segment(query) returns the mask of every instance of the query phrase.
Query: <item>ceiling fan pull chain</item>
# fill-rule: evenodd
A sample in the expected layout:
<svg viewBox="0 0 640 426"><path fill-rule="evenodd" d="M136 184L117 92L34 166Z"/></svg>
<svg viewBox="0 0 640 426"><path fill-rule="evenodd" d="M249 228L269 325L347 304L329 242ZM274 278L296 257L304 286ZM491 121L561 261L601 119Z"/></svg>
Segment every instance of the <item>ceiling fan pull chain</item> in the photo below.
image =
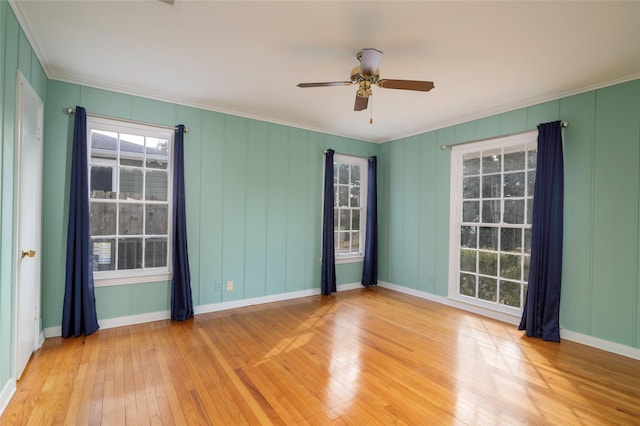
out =
<svg viewBox="0 0 640 426"><path fill-rule="evenodd" d="M373 97L374 96L370 95L371 100L370 103L370 124L373 124L372 112L373 108Z"/></svg>

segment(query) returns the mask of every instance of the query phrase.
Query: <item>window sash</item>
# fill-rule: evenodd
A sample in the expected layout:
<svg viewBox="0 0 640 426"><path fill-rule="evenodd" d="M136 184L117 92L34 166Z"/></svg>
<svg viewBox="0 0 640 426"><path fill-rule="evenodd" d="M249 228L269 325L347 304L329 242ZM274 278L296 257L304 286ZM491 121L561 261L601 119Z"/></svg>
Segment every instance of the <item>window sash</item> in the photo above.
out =
<svg viewBox="0 0 640 426"><path fill-rule="evenodd" d="M530 255L531 209L533 198L533 183L535 179L535 159L532 164L528 159L530 151L537 149L537 130L507 137L460 146L453 146L451 155L450 236L449 297L461 301L504 313L520 315L526 294ZM524 152L524 162L520 153L521 147Z"/></svg>
<svg viewBox="0 0 640 426"><path fill-rule="evenodd" d="M335 255L336 261L354 261L361 260L364 255L364 247L366 235L366 221L368 162L366 158L352 156L341 154L334 154L334 168L340 169L340 165L358 166L360 171L359 198L359 206L352 206L350 201L344 204L344 197L342 204L339 198L340 194L340 189L345 187L353 189L351 184L353 176L351 172L352 168L350 166L347 179L343 179L339 176L334 175L334 233ZM342 216L348 216L351 224L346 227L342 226ZM357 215L358 223L358 230L353 230L353 219ZM357 238L357 251L353 251L355 245L354 238ZM347 249L340 251L340 245L346 245ZM350 190L348 195L351 195ZM351 197L346 198L350 200Z"/></svg>
<svg viewBox="0 0 640 426"><path fill-rule="evenodd" d="M143 282L163 281L171 278L172 256L171 214L172 198L172 162L173 130L166 128L88 115L87 120L87 138L89 157L89 182L94 168L104 168L102 172L102 185L106 188L111 184L111 190L97 196L91 193L93 183L90 184L90 209L101 204L114 206L113 225L103 233L91 235L92 249L95 258L94 243L110 242L99 247L98 259L113 265L114 269L104 270L94 270L95 286L129 284ZM127 206L141 205L141 215L134 215L139 218L140 223L133 233L123 233L120 221L121 210ZM92 135L94 131L115 133L118 137L115 149L92 150ZM120 140L121 135L132 135L141 137L145 144L140 155L122 155ZM121 257L127 240L140 240L140 245L135 244L128 249L140 250L133 258L136 267L127 269ZM155 139L168 140L167 155L149 155L147 142ZM162 259L159 264L167 262L165 266L153 266L158 264L157 258L148 258L148 256L166 255L166 260ZM129 184L129 191L123 191L122 178L128 178ZM155 214L160 218L160 222L150 222L147 216ZM148 229L159 223L162 229ZM163 215L166 215L166 233L161 231L165 228ZM103 154L100 158L93 155L96 151ZM108 176L107 168L111 170L111 177ZM166 192L162 187L166 182Z"/></svg>

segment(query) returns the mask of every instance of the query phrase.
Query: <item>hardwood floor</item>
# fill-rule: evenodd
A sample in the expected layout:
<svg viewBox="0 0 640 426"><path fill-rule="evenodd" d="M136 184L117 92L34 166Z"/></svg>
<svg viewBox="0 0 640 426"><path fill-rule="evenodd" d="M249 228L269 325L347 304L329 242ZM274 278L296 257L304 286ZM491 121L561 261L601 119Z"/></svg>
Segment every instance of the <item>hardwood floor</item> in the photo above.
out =
<svg viewBox="0 0 640 426"><path fill-rule="evenodd" d="M100 331L86 339L47 339L42 349L35 353L12 401L0 419L0 425L119 425L162 424L170 425L313 424L560 424L640 424L640 362L567 341L558 344L527 338L513 326L382 288L343 291L330 297L316 296L202 315L184 323L164 321Z"/></svg>

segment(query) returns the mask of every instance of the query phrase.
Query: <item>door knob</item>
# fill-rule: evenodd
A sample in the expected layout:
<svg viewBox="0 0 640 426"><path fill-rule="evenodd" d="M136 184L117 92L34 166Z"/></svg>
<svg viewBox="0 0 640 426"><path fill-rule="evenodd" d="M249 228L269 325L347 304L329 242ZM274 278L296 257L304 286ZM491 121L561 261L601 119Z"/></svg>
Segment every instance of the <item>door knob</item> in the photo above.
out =
<svg viewBox="0 0 640 426"><path fill-rule="evenodd" d="M22 258L28 257L33 258L36 254L37 253L33 250L27 250L29 251L22 250L21 255Z"/></svg>

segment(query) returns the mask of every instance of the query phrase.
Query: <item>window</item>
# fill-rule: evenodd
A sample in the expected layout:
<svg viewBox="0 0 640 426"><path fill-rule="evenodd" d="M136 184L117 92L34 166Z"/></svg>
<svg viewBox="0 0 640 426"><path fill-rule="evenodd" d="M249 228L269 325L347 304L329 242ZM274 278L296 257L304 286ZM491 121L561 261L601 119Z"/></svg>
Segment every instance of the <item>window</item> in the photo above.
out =
<svg viewBox="0 0 640 426"><path fill-rule="evenodd" d="M334 154L334 232L335 254L336 260L354 259L358 260L364 256L365 226L366 217L367 169L367 160L363 158Z"/></svg>
<svg viewBox="0 0 640 426"><path fill-rule="evenodd" d="M530 256L532 211L537 148L537 131L525 134L452 148L451 189L451 227L450 278L449 293L451 297L493 309L516 314L521 312L526 294Z"/></svg>
<svg viewBox="0 0 640 426"><path fill-rule="evenodd" d="M171 237L170 233L171 191L171 152L173 133L170 129L148 126L115 120L88 116L87 121L88 142L90 155L89 164L90 233L93 258L93 268L96 285L109 285L169 279Z"/></svg>

